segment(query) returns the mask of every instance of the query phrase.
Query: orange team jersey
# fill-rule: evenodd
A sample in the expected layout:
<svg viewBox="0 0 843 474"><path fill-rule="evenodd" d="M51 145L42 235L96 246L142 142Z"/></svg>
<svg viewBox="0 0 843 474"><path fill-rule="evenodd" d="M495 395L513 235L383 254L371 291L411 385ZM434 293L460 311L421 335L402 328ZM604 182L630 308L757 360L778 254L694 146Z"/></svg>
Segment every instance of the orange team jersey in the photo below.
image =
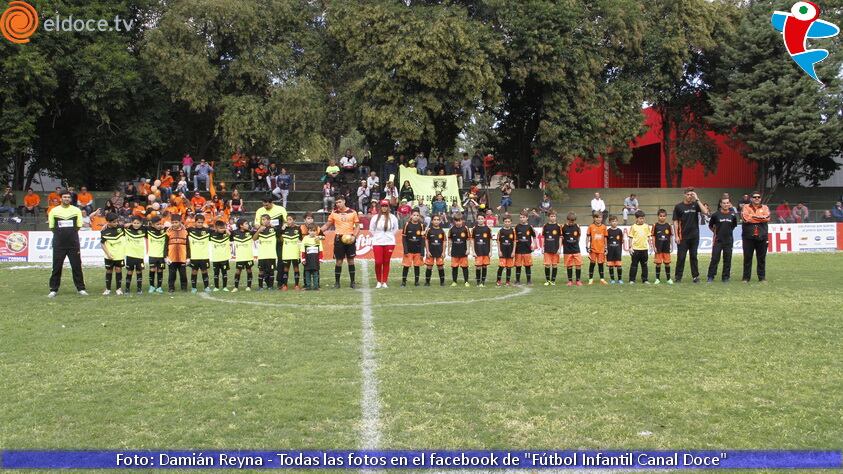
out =
<svg viewBox="0 0 843 474"><path fill-rule="evenodd" d="M193 227L195 223L195 219L193 217L189 216L185 216L182 220L182 222L186 228L191 228Z"/></svg>
<svg viewBox="0 0 843 474"><path fill-rule="evenodd" d="M138 205L133 208L133 210L132 214L135 216L141 217L141 218L145 217L146 213L146 209L147 208L142 205Z"/></svg>
<svg viewBox="0 0 843 474"><path fill-rule="evenodd" d="M175 262L182 263L186 262L187 254L187 245L188 233L186 228L182 228L178 230L171 228L167 230L168 244L167 257L170 261Z"/></svg>
<svg viewBox="0 0 843 474"><path fill-rule="evenodd" d="M334 225L337 235L353 234L359 223L359 218L357 212L349 208L344 212L335 211L330 214L327 222Z"/></svg>
<svg viewBox="0 0 843 474"><path fill-rule="evenodd" d="M105 225L107 221L103 216L99 215L95 215L90 217L91 230L96 231L100 231Z"/></svg>
<svg viewBox="0 0 843 474"><path fill-rule="evenodd" d="M25 195L24 199L24 203L26 207L33 208L39 205L41 200L39 195L37 194L34 194L30 195Z"/></svg>
<svg viewBox="0 0 843 474"><path fill-rule="evenodd" d="M301 224L300 228L303 236L307 236L309 231L308 232L307 225L305 224ZM316 234L317 236L322 235L321 227L317 226L316 227Z"/></svg>
<svg viewBox="0 0 843 474"><path fill-rule="evenodd" d="M151 185L145 182L139 186L139 193L144 196L150 194L151 190Z"/></svg>
<svg viewBox="0 0 843 474"><path fill-rule="evenodd" d="M587 231L590 238L591 253L597 254L601 254L605 253L606 247L606 241L608 237L607 227L601 223L599 226L595 224L590 224Z"/></svg>

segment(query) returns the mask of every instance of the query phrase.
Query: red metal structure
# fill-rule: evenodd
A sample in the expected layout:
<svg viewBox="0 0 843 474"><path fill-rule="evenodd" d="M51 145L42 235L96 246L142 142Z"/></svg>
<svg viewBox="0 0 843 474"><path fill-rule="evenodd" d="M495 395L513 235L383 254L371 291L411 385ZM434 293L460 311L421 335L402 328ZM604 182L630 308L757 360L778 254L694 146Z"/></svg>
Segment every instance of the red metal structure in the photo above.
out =
<svg viewBox="0 0 843 474"><path fill-rule="evenodd" d="M580 160L575 161L568 170L569 188L668 188L665 176L666 157L663 155L661 117L652 107L643 110L648 131L630 144L633 149L633 157L630 163L619 166L619 174L608 170L602 161L596 165L586 165ZM723 188L738 187L750 188L756 185L757 164L746 158L731 146L725 136L709 133L718 147L719 157L716 171L706 175L701 165L684 168L682 175L682 181L678 187L690 186Z"/></svg>

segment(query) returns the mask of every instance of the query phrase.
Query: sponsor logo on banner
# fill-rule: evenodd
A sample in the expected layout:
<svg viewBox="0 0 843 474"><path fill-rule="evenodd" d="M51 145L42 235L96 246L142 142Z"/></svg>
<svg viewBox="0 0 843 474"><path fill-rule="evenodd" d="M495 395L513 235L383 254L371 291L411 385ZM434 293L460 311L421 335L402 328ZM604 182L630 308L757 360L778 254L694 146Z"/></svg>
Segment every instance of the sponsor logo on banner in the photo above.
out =
<svg viewBox="0 0 843 474"><path fill-rule="evenodd" d="M796 251L832 251L837 249L837 224L833 223L807 223L794 226L797 231L798 238Z"/></svg>
<svg viewBox="0 0 843 474"><path fill-rule="evenodd" d="M102 264L104 258L104 254L102 250L100 233L95 231L79 231L81 258L83 264ZM53 236L52 232L29 232L30 245L28 262L37 263L52 262L52 250Z"/></svg>
<svg viewBox="0 0 843 474"><path fill-rule="evenodd" d="M29 242L27 232L5 232L0 232L0 261L5 262L25 262L27 259Z"/></svg>

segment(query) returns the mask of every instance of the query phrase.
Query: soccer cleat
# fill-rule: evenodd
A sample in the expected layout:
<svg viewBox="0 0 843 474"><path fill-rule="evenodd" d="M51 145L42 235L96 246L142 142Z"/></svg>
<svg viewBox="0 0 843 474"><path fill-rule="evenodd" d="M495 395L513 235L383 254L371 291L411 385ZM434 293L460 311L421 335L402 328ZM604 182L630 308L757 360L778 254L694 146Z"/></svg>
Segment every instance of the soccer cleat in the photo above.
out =
<svg viewBox="0 0 843 474"><path fill-rule="evenodd" d="M197 294L198 292L197 288L192 288L191 291L192 294ZM118 291L119 293L119 290Z"/></svg>
<svg viewBox="0 0 843 474"><path fill-rule="evenodd" d="M332 287L335 289L340 289L341 287L340 283L334 283L336 284Z"/></svg>
<svg viewBox="0 0 843 474"><path fill-rule="evenodd" d="M443 281L440 282L440 287L445 287L446 285L447 284Z"/></svg>
<svg viewBox="0 0 843 474"><path fill-rule="evenodd" d="M285 284L281 286L280 291L288 291L288 286Z"/></svg>
<svg viewBox="0 0 843 474"><path fill-rule="evenodd" d="M174 294L175 292L175 290L171 289L169 289L168 292L168 294Z"/></svg>
<svg viewBox="0 0 843 474"><path fill-rule="evenodd" d="M148 293L153 294L151 293L155 293L156 289L154 288L156 287L150 286L148 290Z"/></svg>
<svg viewBox="0 0 843 474"><path fill-rule="evenodd" d="M457 285L457 282L455 281L449 286L454 287L458 286Z"/></svg>
<svg viewBox="0 0 843 474"><path fill-rule="evenodd" d="M416 287L420 286L420 284L417 280L414 284L415 288Z"/></svg>
<svg viewBox="0 0 843 474"><path fill-rule="evenodd" d="M659 285L661 283L660 278L659 280L658 278L654 280L654 284L657 285Z"/></svg>
<svg viewBox="0 0 843 474"><path fill-rule="evenodd" d="M545 281L547 282L544 282L544 286L550 286L550 282L549 281Z"/></svg>
<svg viewBox="0 0 843 474"><path fill-rule="evenodd" d="M496 286L501 288L502 284L501 280L497 280L496 282Z"/></svg>
<svg viewBox="0 0 843 474"><path fill-rule="evenodd" d="M121 296L123 295L123 290L118 288L115 293L116 295Z"/></svg>
<svg viewBox="0 0 843 474"><path fill-rule="evenodd" d="M294 287L295 292L296 291L300 291L301 289L301 288L297 283Z"/></svg>
<svg viewBox="0 0 843 474"><path fill-rule="evenodd" d="M220 291L218 287L214 287L212 291L214 292L218 292Z"/></svg>
<svg viewBox="0 0 843 474"><path fill-rule="evenodd" d="M144 292L140 289L139 289L136 291L137 295L142 295L143 293Z"/></svg>
<svg viewBox="0 0 843 474"><path fill-rule="evenodd" d="M377 282L376 287L374 288L379 289L382 287L382 283L381 282Z"/></svg>
<svg viewBox="0 0 843 474"><path fill-rule="evenodd" d="M700 278L698 277L693 277L693 283L696 283L694 284L700 283Z"/></svg>
<svg viewBox="0 0 843 474"><path fill-rule="evenodd" d="M609 284L612 285L616 284L616 281L612 279L612 280L609 281Z"/></svg>
<svg viewBox="0 0 843 474"><path fill-rule="evenodd" d="M624 281L623 280L619 280L616 282L620 285L623 285L624 283Z"/></svg>
<svg viewBox="0 0 843 474"><path fill-rule="evenodd" d="M730 278L728 277L724 278L722 280L723 283L728 283L730 282Z"/></svg>
<svg viewBox="0 0 843 474"><path fill-rule="evenodd" d="M428 281L427 280L424 284L425 287L430 287L430 282Z"/></svg>
<svg viewBox="0 0 843 474"><path fill-rule="evenodd" d="M644 281L643 284L648 285L651 283L648 281Z"/></svg>
<svg viewBox="0 0 843 474"><path fill-rule="evenodd" d="M668 285L673 285L674 283L675 282L671 279L668 279L667 282Z"/></svg>
<svg viewBox="0 0 843 474"><path fill-rule="evenodd" d="M552 281L550 282L551 286L556 286L556 282L554 281Z"/></svg>
<svg viewBox="0 0 843 474"><path fill-rule="evenodd" d="M156 290L156 293L159 294L163 294L163 292L164 292L162 287L158 287Z"/></svg>
<svg viewBox="0 0 843 474"><path fill-rule="evenodd" d="M759 283L763 284L767 284L768 283L766 279L761 279L760 278Z"/></svg>
<svg viewBox="0 0 843 474"><path fill-rule="evenodd" d="M387 289L388 287L389 286L385 283L383 283L382 286L382 288Z"/></svg>
<svg viewBox="0 0 843 474"><path fill-rule="evenodd" d="M588 285L593 285L594 280L592 279L594 278L589 278L588 283Z"/></svg>
<svg viewBox="0 0 843 474"><path fill-rule="evenodd" d="M602 279L602 277L599 281L601 285L606 285L608 284L605 279Z"/></svg>
<svg viewBox="0 0 843 474"><path fill-rule="evenodd" d="M106 289L102 294L103 296L107 296L111 294L111 290Z"/></svg>
<svg viewBox="0 0 843 474"><path fill-rule="evenodd" d="M205 287L203 291L206 293L208 293L212 292L211 288L209 287Z"/></svg>
<svg viewBox="0 0 843 474"><path fill-rule="evenodd" d="M567 283L568 288L569 287L573 287L574 286L572 281L569 280Z"/></svg>
<svg viewBox="0 0 843 474"><path fill-rule="evenodd" d="M238 292L240 290L236 287L232 289L231 292L234 293Z"/></svg>
<svg viewBox="0 0 843 474"><path fill-rule="evenodd" d="M81 296L89 296L89 293L85 290L79 290L78 293Z"/></svg>
<svg viewBox="0 0 843 474"><path fill-rule="evenodd" d="M513 286L511 282L509 281L508 280L505 284L505 286L509 287Z"/></svg>
<svg viewBox="0 0 843 474"><path fill-rule="evenodd" d="M482 283L482 282L478 284L478 287L483 288L485 287L485 283Z"/></svg>
<svg viewBox="0 0 843 474"><path fill-rule="evenodd" d="M470 286L469 282L466 281L464 285L466 287L470 287Z"/></svg>
<svg viewBox="0 0 843 474"><path fill-rule="evenodd" d="M583 285L582 281L577 280L579 281L576 282L576 286L581 287L579 286L583 286Z"/></svg>
<svg viewBox="0 0 843 474"><path fill-rule="evenodd" d="M351 282L349 286L352 289L356 289L356 284L355 282Z"/></svg>
<svg viewBox="0 0 843 474"><path fill-rule="evenodd" d="M229 292L230 290L226 287L225 287L221 290L224 292Z"/></svg>
<svg viewBox="0 0 843 474"><path fill-rule="evenodd" d="M407 286L405 281L402 281L400 285L400 287L404 288L405 287Z"/></svg>
<svg viewBox="0 0 843 474"><path fill-rule="evenodd" d="M247 286L245 289L246 292L248 292L252 291L251 287Z"/></svg>
<svg viewBox="0 0 843 474"><path fill-rule="evenodd" d="M635 282L636 281L632 280L627 284L632 285L636 284L635 283Z"/></svg>

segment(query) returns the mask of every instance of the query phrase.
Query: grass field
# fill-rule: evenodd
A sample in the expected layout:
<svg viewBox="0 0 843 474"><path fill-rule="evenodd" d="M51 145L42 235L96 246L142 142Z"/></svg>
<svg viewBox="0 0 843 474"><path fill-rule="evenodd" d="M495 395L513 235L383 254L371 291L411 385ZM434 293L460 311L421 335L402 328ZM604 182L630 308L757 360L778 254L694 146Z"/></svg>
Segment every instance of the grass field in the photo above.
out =
<svg viewBox="0 0 843 474"><path fill-rule="evenodd" d="M0 269L0 294L6 295L0 320L0 449L178 449L419 448L486 448L843 449L843 317L843 253L772 255L768 257L768 285L739 283L741 258L734 259L733 282L674 286L483 288L399 288L400 269L394 265L389 290L374 290L373 264L368 266L368 289L311 292L213 293L213 299L187 294L102 297L102 268L85 269L91 297L75 296L67 273L58 299L46 299L48 269ZM331 264L324 266L322 283L333 283ZM362 357L371 351L368 372ZM539 266L536 281L545 280Z"/></svg>

